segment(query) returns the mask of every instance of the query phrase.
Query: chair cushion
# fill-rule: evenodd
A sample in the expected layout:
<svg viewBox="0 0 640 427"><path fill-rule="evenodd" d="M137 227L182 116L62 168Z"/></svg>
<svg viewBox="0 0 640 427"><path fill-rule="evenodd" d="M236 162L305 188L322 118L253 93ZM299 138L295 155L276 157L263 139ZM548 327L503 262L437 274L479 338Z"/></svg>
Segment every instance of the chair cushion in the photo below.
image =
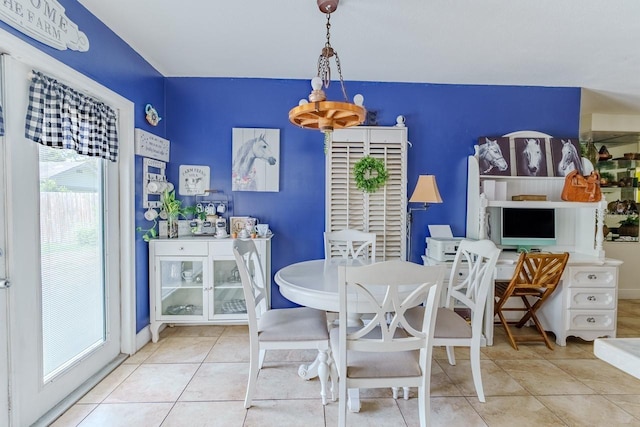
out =
<svg viewBox="0 0 640 427"><path fill-rule="evenodd" d="M348 361L347 376L351 378L369 378L406 377L421 376L421 371L419 364L419 351L385 352L371 352L349 351L347 357ZM332 356L339 367L341 363L339 359L339 328L333 328L330 332L330 341L332 352Z"/></svg>
<svg viewBox="0 0 640 427"><path fill-rule="evenodd" d="M472 338L472 329L468 322L461 316L450 309L442 307L438 309L434 334L435 338Z"/></svg>
<svg viewBox="0 0 640 427"><path fill-rule="evenodd" d="M465 319L451 309L440 307L438 309L434 334L435 338L472 338L472 331L471 327ZM424 306L418 306L407 310L405 316L410 325L416 328L420 328L424 314Z"/></svg>
<svg viewBox="0 0 640 427"><path fill-rule="evenodd" d="M274 309L264 312L258 322L258 332L260 341L299 341L328 340L329 336L328 332L326 312L306 307L296 307L298 308L278 309Z"/></svg>

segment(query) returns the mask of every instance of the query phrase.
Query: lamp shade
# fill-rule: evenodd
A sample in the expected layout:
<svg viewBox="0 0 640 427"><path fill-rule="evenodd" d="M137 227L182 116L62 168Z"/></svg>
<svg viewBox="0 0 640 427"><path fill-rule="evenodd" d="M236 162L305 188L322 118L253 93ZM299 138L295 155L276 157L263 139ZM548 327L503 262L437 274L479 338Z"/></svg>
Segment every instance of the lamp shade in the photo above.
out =
<svg viewBox="0 0 640 427"><path fill-rule="evenodd" d="M417 183L409 202L430 203L442 203L442 199L440 195L436 181L436 177L433 175L420 175Z"/></svg>

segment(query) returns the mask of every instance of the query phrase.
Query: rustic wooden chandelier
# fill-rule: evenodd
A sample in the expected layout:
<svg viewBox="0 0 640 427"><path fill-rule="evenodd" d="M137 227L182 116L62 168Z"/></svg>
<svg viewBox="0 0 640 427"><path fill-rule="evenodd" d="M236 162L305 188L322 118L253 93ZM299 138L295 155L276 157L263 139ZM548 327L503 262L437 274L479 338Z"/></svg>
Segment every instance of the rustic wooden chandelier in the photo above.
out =
<svg viewBox="0 0 640 427"><path fill-rule="evenodd" d="M326 42L318 60L318 75L311 80L312 89L308 101L304 99L300 100L299 105L291 109L289 113L289 118L292 123L303 128L318 129L326 133L337 129L355 126L363 123L366 113L363 103L363 95L356 95L353 103L349 103L344 83L338 54L332 47L330 43L330 16L337 8L339 0L316 0L320 11L326 14L327 21L326 26ZM335 57L336 66L338 71L341 88L345 101L327 101L322 86L329 87L331 77L330 62L330 57Z"/></svg>

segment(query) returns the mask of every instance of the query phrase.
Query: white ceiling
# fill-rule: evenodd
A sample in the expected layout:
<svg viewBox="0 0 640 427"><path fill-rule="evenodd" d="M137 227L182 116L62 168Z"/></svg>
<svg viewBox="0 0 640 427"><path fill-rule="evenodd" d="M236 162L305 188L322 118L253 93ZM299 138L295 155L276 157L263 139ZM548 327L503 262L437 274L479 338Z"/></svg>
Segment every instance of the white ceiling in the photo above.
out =
<svg viewBox="0 0 640 427"><path fill-rule="evenodd" d="M607 112L640 111L640 0L342 0L336 12L331 15L331 44L340 56L344 79L368 81L585 87L590 90L588 110L596 111L603 105ZM325 15L318 10L315 0L135 0L78 0L165 76L308 78L315 76L318 56L325 42ZM338 74L332 61L334 80Z"/></svg>

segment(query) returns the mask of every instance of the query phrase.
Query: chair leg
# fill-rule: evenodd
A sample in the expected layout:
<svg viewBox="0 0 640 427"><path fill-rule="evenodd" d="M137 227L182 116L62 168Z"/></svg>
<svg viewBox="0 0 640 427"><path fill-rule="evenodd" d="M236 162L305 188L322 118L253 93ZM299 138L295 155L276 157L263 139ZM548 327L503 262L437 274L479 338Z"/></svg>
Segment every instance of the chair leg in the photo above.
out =
<svg viewBox="0 0 640 427"><path fill-rule="evenodd" d="M259 353L259 359L258 366L260 370L263 366L266 353L266 350L260 350Z"/></svg>
<svg viewBox="0 0 640 427"><path fill-rule="evenodd" d="M259 355L262 351L252 348L250 351L250 363L249 361L250 368L244 405L246 409L250 408L252 404L252 399L255 391L257 380L258 374L260 369L259 362Z"/></svg>
<svg viewBox="0 0 640 427"><path fill-rule="evenodd" d="M339 427L346 427L347 407L347 395L346 380L341 378L339 380Z"/></svg>
<svg viewBox="0 0 640 427"><path fill-rule="evenodd" d="M473 378L476 391L479 401L484 403L486 401L485 399L481 375L480 354L480 350L479 346L473 345L470 348L470 360Z"/></svg>
<svg viewBox="0 0 640 427"><path fill-rule="evenodd" d="M409 400L409 394L410 388L408 387L403 387L403 396L404 400Z"/></svg>
<svg viewBox="0 0 640 427"><path fill-rule="evenodd" d="M533 311L530 316L531 320L535 323L536 328L541 335L544 341L546 346L551 350L555 350L551 343L546 333L546 332L539 321L535 313L535 311Z"/></svg>
<svg viewBox="0 0 640 427"><path fill-rule="evenodd" d="M550 350L554 350L554 349L542 325L536 315L538 309L547 297L544 296L536 301L532 306L527 299L523 296L522 298L523 302L527 309L525 315L517 322L516 326L520 328L520 327L524 326L526 322L530 320L534 323L535 327L542 338L545 344Z"/></svg>
<svg viewBox="0 0 640 427"><path fill-rule="evenodd" d="M456 365L455 354L454 350L454 346L446 346L446 351L448 359L450 365Z"/></svg>
<svg viewBox="0 0 640 427"><path fill-rule="evenodd" d="M400 388L396 387L392 387L392 389L393 399L396 400L398 399L398 389Z"/></svg>
<svg viewBox="0 0 640 427"><path fill-rule="evenodd" d="M518 350L518 347L514 338L514 337L511 332L506 319L502 313L501 311L497 311L497 314L504 328L508 338L511 345L514 349Z"/></svg>
<svg viewBox="0 0 640 427"><path fill-rule="evenodd" d="M418 387L419 422L421 427L425 426L425 427L430 425L429 421L430 415L430 393L426 393L425 387Z"/></svg>

